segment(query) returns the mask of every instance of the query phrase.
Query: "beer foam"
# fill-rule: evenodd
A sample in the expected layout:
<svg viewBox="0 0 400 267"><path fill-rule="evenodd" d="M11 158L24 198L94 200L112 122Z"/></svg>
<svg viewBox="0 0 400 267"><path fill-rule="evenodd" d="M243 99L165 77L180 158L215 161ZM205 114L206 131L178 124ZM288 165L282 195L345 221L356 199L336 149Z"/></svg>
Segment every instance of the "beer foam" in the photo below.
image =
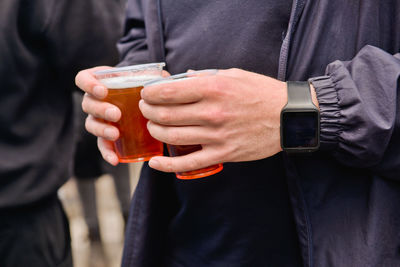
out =
<svg viewBox="0 0 400 267"><path fill-rule="evenodd" d="M140 75L136 76L125 76L115 77L100 79L100 82L109 89L119 89L137 87L142 86L146 83L152 80L161 78L160 76L156 75Z"/></svg>

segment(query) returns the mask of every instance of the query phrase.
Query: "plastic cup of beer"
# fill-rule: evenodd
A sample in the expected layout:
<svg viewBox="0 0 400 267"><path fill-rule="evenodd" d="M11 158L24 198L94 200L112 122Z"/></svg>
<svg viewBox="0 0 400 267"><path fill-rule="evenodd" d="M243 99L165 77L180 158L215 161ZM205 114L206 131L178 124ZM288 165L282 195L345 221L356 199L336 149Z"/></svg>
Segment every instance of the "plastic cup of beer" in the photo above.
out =
<svg viewBox="0 0 400 267"><path fill-rule="evenodd" d="M147 130L147 119L144 118L138 106L139 100L141 99L140 92L145 83L162 77L162 70L166 63L152 63L146 64L114 68L98 71L94 73L95 77L108 89L108 95L104 100L117 106L121 111L121 119L117 122L106 122L118 128L120 132L120 136L114 143L114 147L120 163L125 163L147 161L154 156L158 156L163 155L163 143L153 138Z"/></svg>
<svg viewBox="0 0 400 267"><path fill-rule="evenodd" d="M189 79L193 79L206 76L215 75L218 70L210 69L206 70L196 71L178 74L156 80L146 83L145 86L168 83L177 82ZM196 170L184 172L177 172L176 177L180 179L186 179L186 180L206 177L215 174L219 172L223 169L223 165L221 163L210 166ZM187 145L180 145L166 144L170 156L180 156L188 154L202 149L201 144Z"/></svg>

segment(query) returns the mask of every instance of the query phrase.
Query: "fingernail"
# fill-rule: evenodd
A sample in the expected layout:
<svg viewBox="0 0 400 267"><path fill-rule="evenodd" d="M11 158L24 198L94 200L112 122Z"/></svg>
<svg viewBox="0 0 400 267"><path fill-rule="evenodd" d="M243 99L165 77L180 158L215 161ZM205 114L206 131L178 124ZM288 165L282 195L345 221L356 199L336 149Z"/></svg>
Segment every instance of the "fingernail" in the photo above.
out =
<svg viewBox="0 0 400 267"><path fill-rule="evenodd" d="M110 121L114 121L114 122L118 120L119 118L119 112L117 108L113 107L111 108L106 109L105 114L105 119Z"/></svg>
<svg viewBox="0 0 400 267"><path fill-rule="evenodd" d="M101 86L98 85L94 87L93 90L94 95L99 98L104 98L106 96L107 92L107 90L102 86Z"/></svg>
<svg viewBox="0 0 400 267"><path fill-rule="evenodd" d="M160 166L159 160L158 162L156 159L151 159L149 162L149 166L152 168L158 169Z"/></svg>
<svg viewBox="0 0 400 267"><path fill-rule="evenodd" d="M116 130L112 128L105 128L104 130L104 134L107 139L109 139L113 140L117 138L118 136L118 134Z"/></svg>

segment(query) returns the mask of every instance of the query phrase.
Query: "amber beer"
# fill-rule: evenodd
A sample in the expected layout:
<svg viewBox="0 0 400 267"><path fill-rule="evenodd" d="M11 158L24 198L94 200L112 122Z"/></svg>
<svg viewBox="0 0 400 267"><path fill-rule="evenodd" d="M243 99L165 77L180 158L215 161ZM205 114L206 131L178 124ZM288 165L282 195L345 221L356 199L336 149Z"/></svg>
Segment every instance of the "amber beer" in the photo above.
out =
<svg viewBox="0 0 400 267"><path fill-rule="evenodd" d="M221 164L216 164L211 166L210 166L200 169L192 171L182 172L178 172L176 173L176 177L180 179L195 179L205 177L219 172L223 169L223 165ZM170 156L180 156L188 154L202 149L202 145L173 145L167 144L168 151Z"/></svg>
<svg viewBox="0 0 400 267"><path fill-rule="evenodd" d="M114 143L114 147L120 162L125 163L133 162L148 161L151 157L156 156L163 155L163 144L151 136L147 129L147 120L143 116L138 105L140 98L140 92L143 87L143 84L150 81L161 77L162 65L154 63L154 64L139 65L128 67L116 68L98 72L96 76L99 81L108 89L108 95L104 100L118 107L121 111L121 119L117 122L107 122L120 130L120 137Z"/></svg>
<svg viewBox="0 0 400 267"><path fill-rule="evenodd" d="M120 137L114 144L120 162L131 162L146 161L150 159L151 157L163 154L163 144L152 137L147 129L147 119L144 118L139 108L138 104L140 99L140 92L144 85L127 88L109 88L109 92L106 101L119 107L122 114L120 121L112 124L118 128L120 132Z"/></svg>

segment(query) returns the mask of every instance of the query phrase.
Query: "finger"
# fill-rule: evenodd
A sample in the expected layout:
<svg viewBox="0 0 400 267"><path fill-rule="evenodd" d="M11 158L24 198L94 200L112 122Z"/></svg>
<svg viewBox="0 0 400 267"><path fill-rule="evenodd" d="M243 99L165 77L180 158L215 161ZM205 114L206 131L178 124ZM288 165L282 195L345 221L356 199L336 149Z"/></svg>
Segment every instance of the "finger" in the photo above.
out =
<svg viewBox="0 0 400 267"><path fill-rule="evenodd" d="M113 141L117 140L119 136L119 129L111 125L97 119L91 115L89 115L86 119L85 123L85 127L87 131L94 135L98 137L101 137L105 139Z"/></svg>
<svg viewBox="0 0 400 267"><path fill-rule="evenodd" d="M170 75L170 73L168 71L164 70L162 70L162 77L169 77Z"/></svg>
<svg viewBox="0 0 400 267"><path fill-rule="evenodd" d="M119 108L107 102L101 101L86 93L83 98L82 105L82 109L84 112L89 114L97 118L100 118L109 121L113 122L117 122L121 117L121 112Z"/></svg>
<svg viewBox="0 0 400 267"><path fill-rule="evenodd" d="M147 103L143 100L139 100L139 107L144 117L150 120L159 124L166 125L182 126L185 125L202 125L206 123L206 121L213 120L212 113L203 108L196 103L175 105L152 105Z"/></svg>
<svg viewBox="0 0 400 267"><path fill-rule="evenodd" d="M113 142L110 141L99 137L97 141L98 147L103 158L105 160L111 164L112 165L116 166L118 163L119 162L118 157L114 150L114 147Z"/></svg>
<svg viewBox="0 0 400 267"><path fill-rule="evenodd" d="M150 121L147 123L147 127L151 135L156 139L167 144L180 145L206 144L211 143L218 143L217 135L204 127L194 126L175 127L171 126L164 126Z"/></svg>
<svg viewBox="0 0 400 267"><path fill-rule="evenodd" d="M99 66L101 67L97 67L80 71L76 76L75 79L75 84L82 90L98 98L98 99L102 99L106 97L108 92L106 88L96 79L93 73L100 70L111 68L112 67L104 66Z"/></svg>
<svg viewBox="0 0 400 267"><path fill-rule="evenodd" d="M211 149L206 149L202 148L204 149L183 156L173 157L157 156L150 159L149 164L150 167L160 171L167 172L180 172L191 171L207 167L216 164L221 163L219 154L217 150Z"/></svg>
<svg viewBox="0 0 400 267"><path fill-rule="evenodd" d="M244 73L248 72L237 68L231 68L229 69L218 70L217 76L218 75L220 75L229 77L233 78L237 78L243 75L243 73Z"/></svg>
<svg viewBox="0 0 400 267"><path fill-rule="evenodd" d="M203 99L204 90L209 84L213 76L208 76L204 77L191 78L151 85L144 87L141 92L141 96L147 103L154 104L181 104L197 102Z"/></svg>

